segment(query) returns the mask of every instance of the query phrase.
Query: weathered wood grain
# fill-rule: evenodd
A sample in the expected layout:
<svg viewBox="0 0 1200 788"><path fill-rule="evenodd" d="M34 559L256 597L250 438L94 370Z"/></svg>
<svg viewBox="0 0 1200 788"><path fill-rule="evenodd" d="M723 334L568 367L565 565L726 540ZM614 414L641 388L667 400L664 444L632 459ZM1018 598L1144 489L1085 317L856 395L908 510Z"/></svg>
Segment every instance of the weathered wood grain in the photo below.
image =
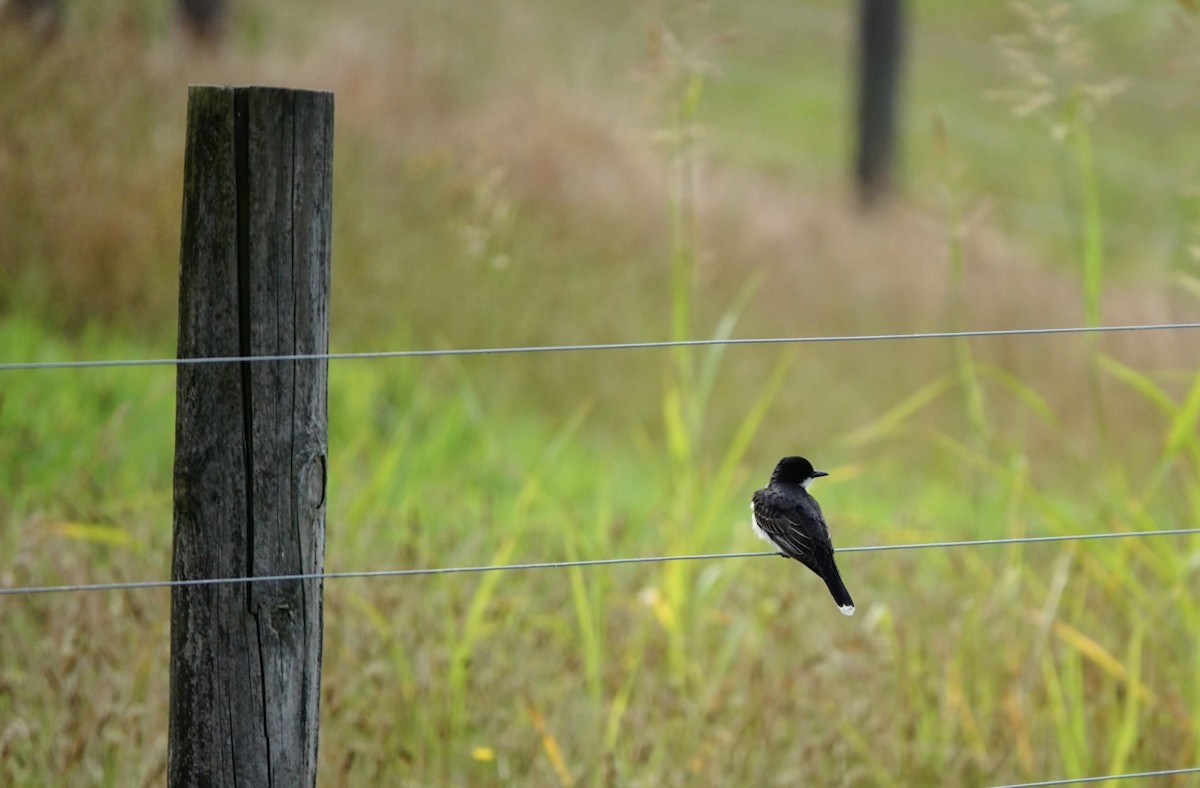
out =
<svg viewBox="0 0 1200 788"><path fill-rule="evenodd" d="M189 96L181 249L179 357L309 354L328 352L333 98L332 94L271 88L192 87ZM309 360L180 365L177 381L173 579L187 579L317 573L323 571L327 413L327 362ZM322 633L322 582L316 580L223 584L174 588L172 598L169 785L315 785Z"/></svg>

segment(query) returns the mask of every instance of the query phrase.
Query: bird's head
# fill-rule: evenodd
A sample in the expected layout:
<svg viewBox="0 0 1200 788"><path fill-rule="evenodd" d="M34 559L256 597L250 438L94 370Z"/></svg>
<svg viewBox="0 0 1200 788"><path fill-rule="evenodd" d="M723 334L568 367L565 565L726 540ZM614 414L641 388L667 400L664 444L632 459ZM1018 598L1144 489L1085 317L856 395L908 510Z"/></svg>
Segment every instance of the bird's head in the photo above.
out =
<svg viewBox="0 0 1200 788"><path fill-rule="evenodd" d="M795 456L782 458L777 464L771 476L771 482L786 485L795 485L806 489L813 479L829 475L826 472L814 469L811 463L806 458Z"/></svg>

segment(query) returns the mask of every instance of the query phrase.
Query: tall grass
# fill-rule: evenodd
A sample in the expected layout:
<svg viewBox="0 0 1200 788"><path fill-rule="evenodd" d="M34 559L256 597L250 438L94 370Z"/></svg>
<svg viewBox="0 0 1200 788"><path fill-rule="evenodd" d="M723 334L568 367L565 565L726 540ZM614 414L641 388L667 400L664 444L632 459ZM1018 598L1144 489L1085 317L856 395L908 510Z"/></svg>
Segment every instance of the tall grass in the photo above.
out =
<svg viewBox="0 0 1200 788"><path fill-rule="evenodd" d="M860 608L853 620L836 614L816 579L793 563L771 558L328 583L321 766L325 784L526 784L559 785L979 784L1191 765L1200 757L1200 605L1194 600L1200 539L1158 537L1086 543L845 554L840 563ZM1163 368L1100 343L994 348L964 343L874 350L832 345L742 358L713 347L629 358L346 361L332 365L328 565L331 571L753 550L745 503L783 447L834 463L834 474L817 490L840 545L1186 527L1200 519L1200 378L1191 365ZM789 53L752 15L826 13L774 3L746 8L726 80L655 26L667 57L652 107L666 187L621 212L572 203L572 162L599 148L605 168L623 165L590 126L559 120L529 147L562 145L566 155L496 168L452 124L435 121L496 90L468 71L504 63L504 37L454 71L456 39L404 56L433 73L409 77L438 101L407 103L372 80L351 29L344 49L319 49L339 92L339 251L342 340L376 346L507 342L628 330L628 336L732 336L737 329L793 334L833 315L825 333L862 327L862 303L884 305L897 322L917 313L918 268L889 279L886 298L865 300L892 257L847 275L844 258L786 227L784 263L740 259L739 230L759 217L711 210L723 156L737 168L771 146L743 133L749 118L782 118L790 78L749 80ZM0 582L7 585L164 577L168 572L172 383L169 369L3 373L0 392ZM166 592L0 598L0 783L159 783L165 770ZM953 192L930 299L946 320L966 327L982 263L972 242L978 184L1060 177L1079 280L1073 302L1097 320L1115 292L1112 210L1138 217L1131 190L1114 194L1109 136L1083 116L1058 171L1041 172L1049 138L1012 129L1010 172L985 178L968 139L955 153L970 170ZM8 358L159 357L171 349L77 322L69 340L19 310L28 283L7 290L0 339ZM71 238L13 238L24 224L3 213L4 248L52 255L114 236L139 260L154 261L165 234L133 231L136 210L99 211ZM597 71L606 68L600 15L568 3L541 17L519 4L494 13L533 47L586 18ZM834 251L873 231L898 255L912 238L881 223L869 231L830 212L794 215ZM837 80L806 73L801 105L815 107L809 141L828 132L835 111L818 99ZM794 208L795 167L735 194ZM12 157L13 125L0 129L0 166L36 193L35 169ZM428 5L412 16L446 37L471 14ZM1072 399L1068 368L1096 375L1106 399ZM35 65L37 74L80 73L85 47ZM119 191L98 169L79 198ZM90 96L82 92L70 127L88 132ZM94 71L127 75L116 45ZM596 226L641 228L606 247ZM378 109L395 100L430 128ZM84 133L80 146L130 157ZM1100 424L1112 430L1108 452L1095 453ZM169 154L138 176L158 183ZM35 114L24 122L54 129L54 117ZM485 47L492 30L461 33ZM13 92L1 92L0 107L12 118ZM964 19L938 6L931 19ZM185 67L159 52L164 70Z"/></svg>
<svg viewBox="0 0 1200 788"><path fill-rule="evenodd" d="M861 615L843 625L808 575L774 560L702 565L687 574L633 567L411 580L329 582L322 767L332 783L368 780L602 782L653 773L667 780L755 781L794 772L801 757L809 777L905 783L928 777L970 782L1184 765L1196 754L1195 636L1200 609L1193 600L1195 542L1156 538L1091 545L880 554L842 560L861 603ZM420 368L405 364L336 366L331 381L330 570L721 550L746 534L743 497L708 466L689 529L667 529L678 489L664 482L663 457L596 442L586 431L586 414L558 425L503 413L472 391L471 376L446 363ZM63 413L86 413L85 399L101 403L93 431L73 433L79 453L52 458L59 424L25 418L35 400L45 405L46 378L16 377L5 388L0 417L23 428L24 476L6 481L5 584L162 577L167 553L170 379L160 373L155 384L117 374L105 385L55 388ZM166 593L5 598L5 779L33 782L46 773L112 782L151 780L162 756L163 641L143 631L165 633ZM907 509L952 523L1007 522L1014 533L1050 533L1170 527L1196 518L1197 380L1181 397L1109 360L1103 368L1161 411L1162 458L1135 495L1084 504L1062 490L1046 489L1029 469L944 436L945 449L984 479L983 495L925 484L919 500L883 485L851 507L838 495L821 495L844 543L903 541ZM80 477L80 467L92 467L92 481L48 508L57 480ZM6 323L4 338L55 351L32 327ZM760 745L743 759L720 755L745 735ZM66 679L79 689L70 724L59 690ZM90 354L145 355L141 348L101 343ZM118 434L124 447L97 465L87 461ZM121 403L144 402L138 422L125 422ZM895 427L920 440L921 427L900 415ZM79 737L111 725L124 732L120 737ZM149 757L120 758L132 745ZM101 691L106 672L121 680ZM788 749L800 740L822 749ZM855 453L878 451L870 440Z"/></svg>

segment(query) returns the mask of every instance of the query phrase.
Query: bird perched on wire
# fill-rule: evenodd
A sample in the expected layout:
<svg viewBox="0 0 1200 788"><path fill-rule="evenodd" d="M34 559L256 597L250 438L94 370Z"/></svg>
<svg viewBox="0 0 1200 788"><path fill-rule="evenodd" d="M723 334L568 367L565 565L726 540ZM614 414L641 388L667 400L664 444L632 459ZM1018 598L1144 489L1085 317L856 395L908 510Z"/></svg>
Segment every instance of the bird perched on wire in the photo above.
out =
<svg viewBox="0 0 1200 788"><path fill-rule="evenodd" d="M814 479L829 475L823 471L815 470L810 462L803 457L791 456L780 460L772 473L768 486L754 492L751 506L754 533L780 550L783 556L799 561L823 579L841 612L846 615L853 615L855 609L853 601L842 580L834 559L834 550L829 531L818 502L808 493L807 488Z"/></svg>

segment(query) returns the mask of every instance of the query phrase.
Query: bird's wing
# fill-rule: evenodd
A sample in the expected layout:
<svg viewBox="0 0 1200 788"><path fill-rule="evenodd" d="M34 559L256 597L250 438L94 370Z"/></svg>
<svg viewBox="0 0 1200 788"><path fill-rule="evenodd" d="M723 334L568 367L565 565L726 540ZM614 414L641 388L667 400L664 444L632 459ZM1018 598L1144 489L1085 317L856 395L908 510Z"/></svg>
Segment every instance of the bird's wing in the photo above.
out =
<svg viewBox="0 0 1200 788"><path fill-rule="evenodd" d="M779 501L777 496L765 489L757 492L753 498L753 515L759 527L787 556L801 561L808 565L816 558L823 566L828 558L832 559L832 546L819 508L810 508L806 511L791 503ZM819 524L815 530L812 523Z"/></svg>

